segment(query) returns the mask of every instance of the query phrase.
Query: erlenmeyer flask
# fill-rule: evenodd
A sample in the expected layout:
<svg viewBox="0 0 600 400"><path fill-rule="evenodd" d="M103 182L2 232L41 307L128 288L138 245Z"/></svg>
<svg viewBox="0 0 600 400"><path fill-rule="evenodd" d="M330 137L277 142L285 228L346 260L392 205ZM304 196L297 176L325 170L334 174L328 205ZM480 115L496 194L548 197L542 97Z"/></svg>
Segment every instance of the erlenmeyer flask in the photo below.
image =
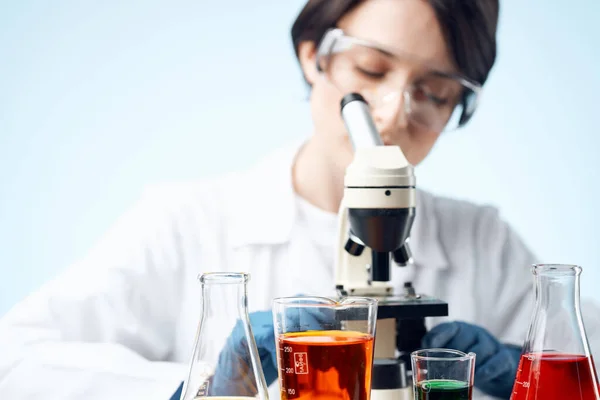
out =
<svg viewBox="0 0 600 400"><path fill-rule="evenodd" d="M535 265L532 270L535 278L536 299L535 307L517 373L511 400L546 400L553 399L586 400L600 400L597 375L584 327L580 310L579 282L581 271L580 266L564 265Z"/></svg>
<svg viewBox="0 0 600 400"><path fill-rule="evenodd" d="M241 273L206 273L199 277L202 289L201 312L188 377L184 383L181 400L189 400L209 398L248 398L268 400L267 388L249 318L247 307L247 283L250 278L249 274Z"/></svg>

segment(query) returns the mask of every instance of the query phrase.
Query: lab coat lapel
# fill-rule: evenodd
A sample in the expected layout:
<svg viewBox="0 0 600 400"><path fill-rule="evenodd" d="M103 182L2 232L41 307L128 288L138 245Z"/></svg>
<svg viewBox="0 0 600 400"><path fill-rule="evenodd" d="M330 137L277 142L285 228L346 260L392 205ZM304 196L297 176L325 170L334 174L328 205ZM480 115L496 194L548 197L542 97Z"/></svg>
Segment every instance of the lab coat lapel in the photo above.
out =
<svg viewBox="0 0 600 400"><path fill-rule="evenodd" d="M289 241L290 236L296 215L294 211L294 191L292 181L292 168L295 157L300 147L299 145L293 145L276 151L249 171L239 176L235 192L231 189L232 195L227 208L231 211L228 220L231 244L236 247L252 244L280 244Z"/></svg>
<svg viewBox="0 0 600 400"><path fill-rule="evenodd" d="M248 289L253 302L249 306L250 310L269 309L274 297L291 295L293 287L287 288L294 281L288 270L296 270L295 266L290 264L301 262L301 258L289 255L289 245L296 216L292 178L292 166L300 145L295 143L290 146L276 151L247 171L235 178L235 190L229 189L232 195L226 200L228 212L227 219L230 248L230 268L249 272L251 276ZM282 271L280 266L286 266L286 271Z"/></svg>

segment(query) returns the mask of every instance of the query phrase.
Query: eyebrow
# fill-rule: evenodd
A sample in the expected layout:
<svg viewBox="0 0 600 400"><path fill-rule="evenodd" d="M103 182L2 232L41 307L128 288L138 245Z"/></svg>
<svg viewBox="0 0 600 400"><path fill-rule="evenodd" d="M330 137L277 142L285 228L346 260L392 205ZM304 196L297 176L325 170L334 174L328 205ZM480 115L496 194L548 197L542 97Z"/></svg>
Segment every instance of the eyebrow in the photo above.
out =
<svg viewBox="0 0 600 400"><path fill-rule="evenodd" d="M397 57L397 55L395 53L388 50L387 49L374 44L370 44L368 42L364 41L365 44L369 44L369 48L370 47L373 48L377 51L381 53L386 56L391 57Z"/></svg>

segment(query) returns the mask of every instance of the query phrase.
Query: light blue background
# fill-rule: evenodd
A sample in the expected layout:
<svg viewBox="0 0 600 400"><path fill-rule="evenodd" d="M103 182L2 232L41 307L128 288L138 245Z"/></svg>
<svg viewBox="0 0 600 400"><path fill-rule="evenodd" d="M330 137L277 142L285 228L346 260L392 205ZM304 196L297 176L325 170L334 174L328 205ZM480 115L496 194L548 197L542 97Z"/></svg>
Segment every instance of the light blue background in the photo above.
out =
<svg viewBox="0 0 600 400"><path fill-rule="evenodd" d="M247 166L269 150L311 131L306 95L289 40L289 28L303 0L224 1L190 0L177 2L139 1L0 1L0 314L82 255L138 196L144 185L159 181L192 179ZM496 205L543 261L577 263L584 266L583 293L600 299L600 259L598 237L600 193L599 129L600 101L600 0L503 0L497 64L486 88L484 103L468 129L445 135L417 173L419 185L439 193Z"/></svg>

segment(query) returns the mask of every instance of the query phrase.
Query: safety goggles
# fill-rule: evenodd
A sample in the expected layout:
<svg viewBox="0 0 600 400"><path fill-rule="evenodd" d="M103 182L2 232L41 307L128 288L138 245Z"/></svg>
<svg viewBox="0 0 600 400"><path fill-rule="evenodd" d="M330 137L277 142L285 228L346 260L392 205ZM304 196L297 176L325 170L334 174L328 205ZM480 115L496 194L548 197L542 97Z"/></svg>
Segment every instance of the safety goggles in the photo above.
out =
<svg viewBox="0 0 600 400"><path fill-rule="evenodd" d="M460 75L444 72L431 67L410 55L393 52L363 40L346 35L341 29L336 28L328 30L318 47L317 55L317 68L342 95L353 92L361 93L373 108L391 106L401 106L406 119L418 128L438 132L454 130L466 124L472 116L477 106L482 89L480 84ZM407 84L401 73L407 64L416 64L422 71L418 78Z"/></svg>

